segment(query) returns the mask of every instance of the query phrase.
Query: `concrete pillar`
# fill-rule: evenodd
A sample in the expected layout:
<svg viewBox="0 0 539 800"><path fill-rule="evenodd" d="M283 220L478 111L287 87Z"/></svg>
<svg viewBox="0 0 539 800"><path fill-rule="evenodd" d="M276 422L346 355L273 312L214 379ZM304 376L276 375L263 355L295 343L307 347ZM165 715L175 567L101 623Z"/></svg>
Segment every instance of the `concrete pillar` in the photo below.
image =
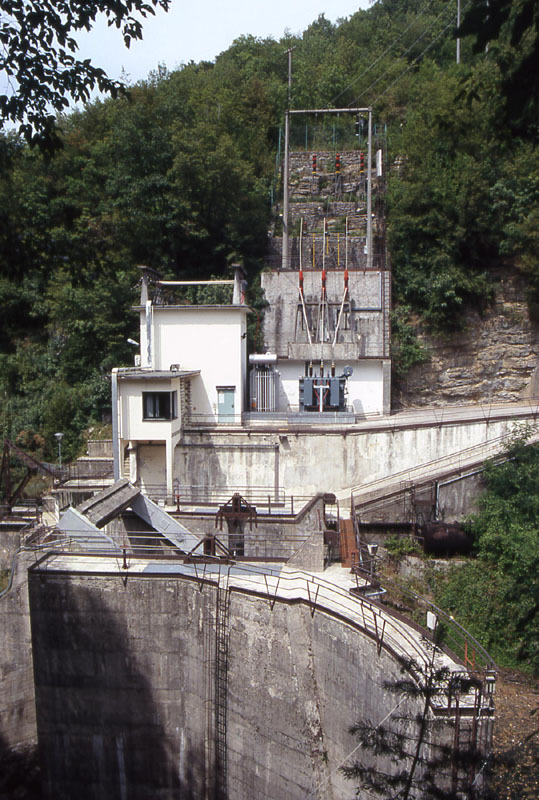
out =
<svg viewBox="0 0 539 800"><path fill-rule="evenodd" d="M129 441L128 447L129 467L129 474L128 476L131 483L135 484L138 478L138 471L137 446L136 442Z"/></svg>
<svg viewBox="0 0 539 800"><path fill-rule="evenodd" d="M174 472L175 460L175 449L181 437L181 431L179 431L166 438L166 485L167 497L173 497L174 493L174 480L175 476Z"/></svg>
<svg viewBox="0 0 539 800"><path fill-rule="evenodd" d="M383 374L383 415L389 415L391 411L391 360L385 360L382 362Z"/></svg>

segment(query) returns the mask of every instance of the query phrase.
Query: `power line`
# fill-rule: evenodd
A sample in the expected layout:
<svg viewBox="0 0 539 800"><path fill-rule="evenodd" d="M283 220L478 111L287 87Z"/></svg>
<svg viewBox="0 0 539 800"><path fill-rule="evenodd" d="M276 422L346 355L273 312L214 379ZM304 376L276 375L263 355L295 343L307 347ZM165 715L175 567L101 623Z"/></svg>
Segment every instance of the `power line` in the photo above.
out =
<svg viewBox="0 0 539 800"><path fill-rule="evenodd" d="M415 46L441 18L447 13L448 9L446 7L415 40L405 52L402 57L406 57ZM390 72L391 72L395 65L393 64L381 75L374 81L358 96L357 100L363 96ZM434 39L426 49L412 62L411 66L427 51L450 26L454 24L452 19Z"/></svg>
<svg viewBox="0 0 539 800"><path fill-rule="evenodd" d="M344 89L330 101L330 105L334 104L338 98L342 96L347 91L353 87L361 78L374 68L379 61L389 52L417 21L425 15L426 9L425 11L418 13L412 20L408 26L386 49L383 53L362 72Z"/></svg>
<svg viewBox="0 0 539 800"><path fill-rule="evenodd" d="M396 79L386 87L386 89L373 101L372 106L376 103L399 81L410 71L417 62L428 51L453 23L451 20L439 33L427 47L418 55ZM465 12L471 3L471 0L469 0L463 10Z"/></svg>

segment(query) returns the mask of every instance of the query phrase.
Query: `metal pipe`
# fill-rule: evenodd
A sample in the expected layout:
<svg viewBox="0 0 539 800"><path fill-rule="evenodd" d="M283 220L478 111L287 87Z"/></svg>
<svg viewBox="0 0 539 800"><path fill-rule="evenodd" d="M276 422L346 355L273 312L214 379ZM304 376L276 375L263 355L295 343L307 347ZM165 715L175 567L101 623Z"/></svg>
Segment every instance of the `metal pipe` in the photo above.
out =
<svg viewBox="0 0 539 800"><path fill-rule="evenodd" d="M166 286L200 285L211 285L216 284L229 285L233 285L235 281L233 280L224 279L222 280L207 280L185 281L175 281L171 280L157 281L157 285Z"/></svg>
<svg viewBox="0 0 539 800"><path fill-rule="evenodd" d="M152 367L154 366L152 360L152 302L148 300L145 307L146 321L146 362L145 366Z"/></svg>
<svg viewBox="0 0 539 800"><path fill-rule="evenodd" d="M303 264L302 255L302 251L303 229L303 223L304 221L303 216L300 221L300 232L299 253L299 267L301 272Z"/></svg>
<svg viewBox="0 0 539 800"><path fill-rule="evenodd" d="M372 241L372 108L368 108L368 142L367 165L367 268L372 269L373 264Z"/></svg>
<svg viewBox="0 0 539 800"><path fill-rule="evenodd" d="M336 108L314 109L302 109L290 110L289 114L307 114L338 113L336 114L345 113L350 113L367 112L371 110L371 109L367 107L355 108L348 108Z"/></svg>
<svg viewBox="0 0 539 800"><path fill-rule="evenodd" d="M119 432L118 417L119 413L118 404L118 368L112 369L111 384L112 426L113 462L113 470L114 480L117 481L120 479L120 451Z"/></svg>
<svg viewBox="0 0 539 800"><path fill-rule="evenodd" d="M290 111L285 112L285 152L283 168L283 226L282 249L282 269L287 269L288 265L288 222L289 190L289 117Z"/></svg>
<svg viewBox="0 0 539 800"><path fill-rule="evenodd" d="M460 0L457 0L457 32L460 27L461 21L461 4ZM456 63L460 65L460 37L457 36L456 45Z"/></svg>

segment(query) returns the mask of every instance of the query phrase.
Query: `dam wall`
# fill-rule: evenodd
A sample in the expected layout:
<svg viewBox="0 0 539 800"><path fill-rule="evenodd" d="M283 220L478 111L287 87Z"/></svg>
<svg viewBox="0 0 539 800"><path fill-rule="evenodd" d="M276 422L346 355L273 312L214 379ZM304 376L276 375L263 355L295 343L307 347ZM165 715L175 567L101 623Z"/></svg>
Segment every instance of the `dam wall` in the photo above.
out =
<svg viewBox="0 0 539 800"><path fill-rule="evenodd" d="M402 677L398 659L386 643L342 614L324 610L313 589L295 596L275 574L271 590L267 578L258 573L258 590L208 573L202 564L189 574L173 574L179 568L141 562L124 572L109 560L73 558L41 563L31 571L29 581L39 740L46 798L76 797L80 800L150 800L216 797L238 800L306 800L352 800L356 795L355 783L347 780L338 768L358 746L349 728L359 720L388 724L408 736L425 701L420 695L397 698L383 686ZM454 722L448 717L428 730L433 739L424 746L454 742ZM389 757L379 757L378 768L395 769ZM374 758L367 750L362 752L365 761Z"/></svg>
<svg viewBox="0 0 539 800"><path fill-rule="evenodd" d="M10 575L12 564L14 568L10 586L0 598L0 613L2 617L2 646L0 650L0 680L2 688L0 695L0 751L5 753L14 750L28 750L36 745L36 726L30 620L28 596L27 571L29 566L35 562L36 558L32 552L22 551L10 563Z"/></svg>

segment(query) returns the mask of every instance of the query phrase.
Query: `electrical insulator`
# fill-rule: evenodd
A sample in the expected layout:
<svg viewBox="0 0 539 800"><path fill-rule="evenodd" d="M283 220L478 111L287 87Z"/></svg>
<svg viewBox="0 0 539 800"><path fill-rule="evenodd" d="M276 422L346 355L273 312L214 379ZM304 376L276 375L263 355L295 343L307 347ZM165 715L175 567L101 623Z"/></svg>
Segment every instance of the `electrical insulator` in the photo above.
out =
<svg viewBox="0 0 539 800"><path fill-rule="evenodd" d="M338 175L340 172L341 167L340 158L340 154L338 153L336 154L335 163L335 171Z"/></svg>
<svg viewBox="0 0 539 800"><path fill-rule="evenodd" d="M359 138L360 137L361 129L361 122L359 117L358 117L355 122L355 136Z"/></svg>
<svg viewBox="0 0 539 800"><path fill-rule="evenodd" d="M360 172L363 173L365 168L365 164L364 153L362 152L360 152L359 156L360 168Z"/></svg>
<svg viewBox="0 0 539 800"><path fill-rule="evenodd" d="M317 158L316 154L313 154L312 159L312 174L315 175L317 171Z"/></svg>

